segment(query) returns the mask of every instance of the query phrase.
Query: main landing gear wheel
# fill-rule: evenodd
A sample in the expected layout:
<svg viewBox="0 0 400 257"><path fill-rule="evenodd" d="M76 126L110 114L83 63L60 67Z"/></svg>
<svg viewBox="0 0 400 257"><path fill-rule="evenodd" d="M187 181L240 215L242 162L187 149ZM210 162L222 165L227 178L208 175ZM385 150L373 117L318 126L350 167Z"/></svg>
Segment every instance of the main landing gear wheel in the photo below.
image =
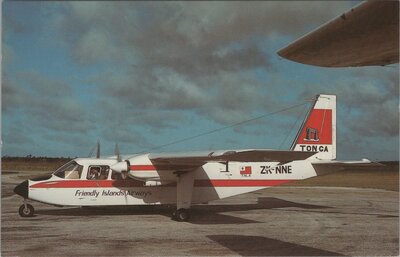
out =
<svg viewBox="0 0 400 257"><path fill-rule="evenodd" d="M19 209L19 215L22 217L32 217L34 213L34 209L32 205L28 204L22 204Z"/></svg>
<svg viewBox="0 0 400 257"><path fill-rule="evenodd" d="M185 209L181 208L181 209L175 211L172 216L172 219L180 222L184 222L189 220L190 216L190 214L189 209Z"/></svg>

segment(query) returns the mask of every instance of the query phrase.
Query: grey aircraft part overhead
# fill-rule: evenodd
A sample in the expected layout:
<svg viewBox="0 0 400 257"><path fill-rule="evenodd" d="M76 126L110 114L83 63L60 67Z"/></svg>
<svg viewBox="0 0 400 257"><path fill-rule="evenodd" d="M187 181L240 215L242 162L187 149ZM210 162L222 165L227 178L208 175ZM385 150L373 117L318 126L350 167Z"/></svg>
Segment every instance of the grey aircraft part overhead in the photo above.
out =
<svg viewBox="0 0 400 257"><path fill-rule="evenodd" d="M399 62L399 1L368 1L362 3L336 18L330 21L300 38L278 51L278 54L282 57L293 61L305 64L326 67L376 66L388 65Z"/></svg>

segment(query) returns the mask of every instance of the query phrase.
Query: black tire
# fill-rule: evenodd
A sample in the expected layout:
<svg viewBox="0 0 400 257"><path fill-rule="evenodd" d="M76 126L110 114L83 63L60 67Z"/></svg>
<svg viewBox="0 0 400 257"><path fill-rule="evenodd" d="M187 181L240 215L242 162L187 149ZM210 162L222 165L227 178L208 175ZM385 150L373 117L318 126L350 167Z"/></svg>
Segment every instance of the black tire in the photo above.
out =
<svg viewBox="0 0 400 257"><path fill-rule="evenodd" d="M190 217L190 213L188 209L184 209L182 208L178 210L177 211L175 215L176 220L180 222L184 222L188 221Z"/></svg>
<svg viewBox="0 0 400 257"><path fill-rule="evenodd" d="M179 211L176 210L174 211L173 212L171 216L171 220L177 221L177 212Z"/></svg>
<svg viewBox="0 0 400 257"><path fill-rule="evenodd" d="M19 215L22 217L32 217L34 214L34 209L32 205L28 204L22 204L19 209Z"/></svg>

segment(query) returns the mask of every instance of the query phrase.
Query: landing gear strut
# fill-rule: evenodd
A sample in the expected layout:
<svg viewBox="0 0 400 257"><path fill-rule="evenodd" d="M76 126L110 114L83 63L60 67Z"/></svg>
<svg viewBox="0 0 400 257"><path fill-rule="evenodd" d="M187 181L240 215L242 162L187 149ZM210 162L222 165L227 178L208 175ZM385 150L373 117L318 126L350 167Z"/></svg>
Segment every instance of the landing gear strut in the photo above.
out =
<svg viewBox="0 0 400 257"><path fill-rule="evenodd" d="M24 204L22 204L19 208L19 215L22 217L32 217L34 214L34 209L32 205L28 204L25 201Z"/></svg>
<svg viewBox="0 0 400 257"><path fill-rule="evenodd" d="M190 211L191 210L182 208L177 210L172 214L172 219L181 222L185 222L189 220L190 216Z"/></svg>

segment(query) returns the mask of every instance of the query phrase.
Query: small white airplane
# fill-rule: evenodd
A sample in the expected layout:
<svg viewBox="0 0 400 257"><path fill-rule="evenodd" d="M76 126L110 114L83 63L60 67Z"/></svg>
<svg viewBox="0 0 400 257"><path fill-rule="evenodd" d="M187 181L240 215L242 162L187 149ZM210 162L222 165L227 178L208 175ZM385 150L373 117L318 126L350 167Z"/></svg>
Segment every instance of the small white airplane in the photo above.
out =
<svg viewBox="0 0 400 257"><path fill-rule="evenodd" d="M277 150L255 149L182 153L171 153L157 154L153 153L121 157L116 148L116 156L104 158L79 158L72 160L61 167L49 176L40 178L27 180L15 187L14 192L25 199L19 210L19 214L23 217L33 216L34 212L33 206L27 203L27 199L58 206L95 206L176 204L176 211L172 214L173 219L180 221L188 221L190 214L189 210L192 204L205 203L211 201L283 184L288 182L310 178L327 172L339 166L372 163L368 160L352 162L336 162L336 95L317 95L289 151Z"/></svg>

